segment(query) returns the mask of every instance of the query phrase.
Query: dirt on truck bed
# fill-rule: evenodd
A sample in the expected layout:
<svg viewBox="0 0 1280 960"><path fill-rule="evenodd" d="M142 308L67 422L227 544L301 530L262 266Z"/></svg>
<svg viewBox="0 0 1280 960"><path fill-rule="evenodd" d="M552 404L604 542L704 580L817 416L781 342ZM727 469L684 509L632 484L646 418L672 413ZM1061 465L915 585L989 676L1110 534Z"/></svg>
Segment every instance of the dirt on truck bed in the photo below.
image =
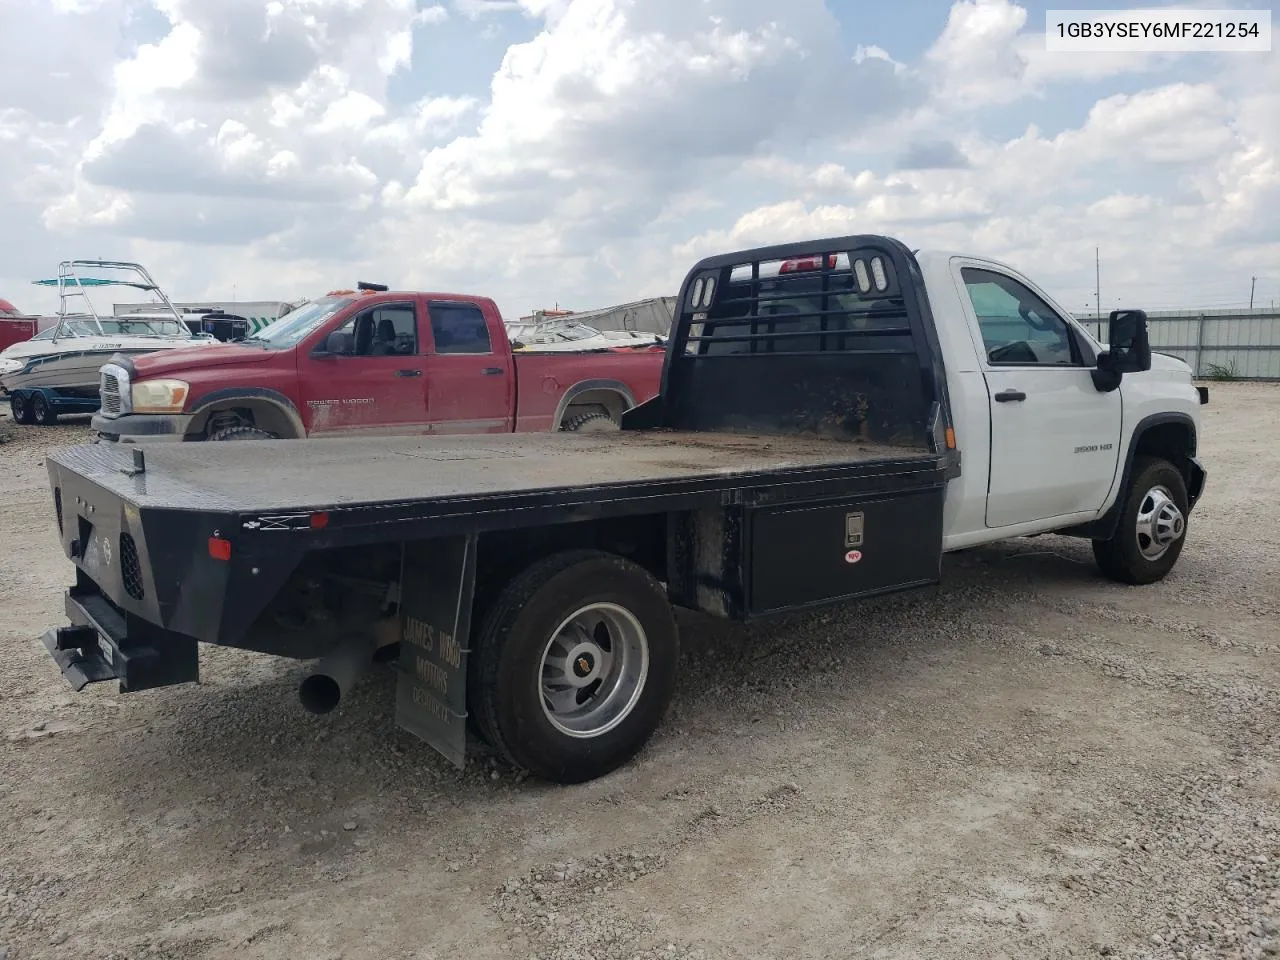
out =
<svg viewBox="0 0 1280 960"><path fill-rule="evenodd" d="M103 443L58 453L59 461L137 504L234 511L415 500L463 500L592 486L616 488L694 479L756 474L788 469L922 459L933 456L925 448L796 436L742 435L657 430L632 433L581 434L558 432L432 437L350 437L326 439L301 446L291 439L228 444L166 443L145 448L145 474L130 476L120 470L133 464L134 444Z"/></svg>
<svg viewBox="0 0 1280 960"><path fill-rule="evenodd" d="M430 958L820 958L1267 957L1280 950L1280 497L1280 385L1213 384L1200 451L1210 479L1179 565L1163 584L1127 589L1099 577L1086 542L1045 536L946 557L943 587L746 628L686 615L681 679L670 718L636 762L600 780L570 789L523 780L481 755L462 773L392 724L391 669L373 673L335 713L316 717L296 705L301 665L222 648L203 651L202 683L123 697L104 684L73 694L36 638L63 617L61 594L73 571L59 551L43 467L30 442L0 448L0 958L130 957L426 960ZM53 428L38 437L80 442L82 428Z"/></svg>

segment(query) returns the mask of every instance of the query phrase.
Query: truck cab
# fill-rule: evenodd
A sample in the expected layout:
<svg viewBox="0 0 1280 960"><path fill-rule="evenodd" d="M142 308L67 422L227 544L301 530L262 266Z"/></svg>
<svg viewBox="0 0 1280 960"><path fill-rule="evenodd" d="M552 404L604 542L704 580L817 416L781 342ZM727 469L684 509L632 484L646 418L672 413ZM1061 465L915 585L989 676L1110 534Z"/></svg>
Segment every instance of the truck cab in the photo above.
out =
<svg viewBox="0 0 1280 960"><path fill-rule="evenodd" d="M1131 342L1102 345L1037 283L1007 264L968 255L937 251L916 253L925 288L929 291L941 348L947 359L947 386L966 469L948 491L945 547L961 548L990 540L993 530L1014 537L1097 522L1118 499L1137 459L1152 456L1166 457L1182 474L1192 503L1198 496L1205 476L1196 459L1200 406L1208 392L1193 385L1191 367L1177 358L1150 352L1141 311L1116 311L1112 324L1125 324Z"/></svg>

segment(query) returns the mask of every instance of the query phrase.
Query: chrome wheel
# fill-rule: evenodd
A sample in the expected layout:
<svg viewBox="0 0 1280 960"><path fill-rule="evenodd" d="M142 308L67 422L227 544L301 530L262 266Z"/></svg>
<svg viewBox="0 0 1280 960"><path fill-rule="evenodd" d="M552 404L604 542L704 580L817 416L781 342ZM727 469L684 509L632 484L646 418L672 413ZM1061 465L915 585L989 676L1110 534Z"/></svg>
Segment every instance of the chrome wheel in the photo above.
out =
<svg viewBox="0 0 1280 960"><path fill-rule="evenodd" d="M1158 561L1185 532L1185 518L1165 486L1155 486L1147 491L1139 506L1136 519L1136 535L1139 551L1147 561Z"/></svg>
<svg viewBox="0 0 1280 960"><path fill-rule="evenodd" d="M612 603L596 603L581 608L563 621L553 633L543 652L538 683L543 713L557 730L568 736L585 739L603 735L613 729L629 715L640 698L649 670L649 640L638 619L628 609Z"/></svg>

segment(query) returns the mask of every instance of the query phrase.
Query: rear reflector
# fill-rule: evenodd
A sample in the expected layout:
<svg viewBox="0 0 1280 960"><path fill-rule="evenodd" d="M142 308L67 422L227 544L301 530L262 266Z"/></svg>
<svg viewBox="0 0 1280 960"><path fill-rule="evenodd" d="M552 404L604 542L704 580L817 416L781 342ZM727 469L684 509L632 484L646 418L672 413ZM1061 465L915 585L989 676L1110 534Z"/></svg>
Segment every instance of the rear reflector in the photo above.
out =
<svg viewBox="0 0 1280 960"><path fill-rule="evenodd" d="M322 529L326 527L329 521L329 512L317 512L310 515L310 527L313 529Z"/></svg>
<svg viewBox="0 0 1280 960"><path fill-rule="evenodd" d="M213 559L223 561L229 561L231 557L231 541L216 537L211 537L208 541L208 548L209 554Z"/></svg>

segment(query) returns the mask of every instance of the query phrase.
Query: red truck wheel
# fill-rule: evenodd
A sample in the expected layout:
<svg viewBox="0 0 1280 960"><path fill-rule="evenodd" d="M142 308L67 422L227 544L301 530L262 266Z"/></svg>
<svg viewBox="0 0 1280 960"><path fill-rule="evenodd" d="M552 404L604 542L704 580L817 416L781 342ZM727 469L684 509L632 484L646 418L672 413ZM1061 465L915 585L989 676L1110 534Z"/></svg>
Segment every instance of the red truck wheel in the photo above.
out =
<svg viewBox="0 0 1280 960"><path fill-rule="evenodd" d="M567 421L563 427L564 431L579 432L615 432L620 428L618 422L607 413L598 412L579 415Z"/></svg>
<svg viewBox="0 0 1280 960"><path fill-rule="evenodd" d="M219 429L208 436L209 441L225 441L271 439L276 439L275 435L252 426L240 425Z"/></svg>

